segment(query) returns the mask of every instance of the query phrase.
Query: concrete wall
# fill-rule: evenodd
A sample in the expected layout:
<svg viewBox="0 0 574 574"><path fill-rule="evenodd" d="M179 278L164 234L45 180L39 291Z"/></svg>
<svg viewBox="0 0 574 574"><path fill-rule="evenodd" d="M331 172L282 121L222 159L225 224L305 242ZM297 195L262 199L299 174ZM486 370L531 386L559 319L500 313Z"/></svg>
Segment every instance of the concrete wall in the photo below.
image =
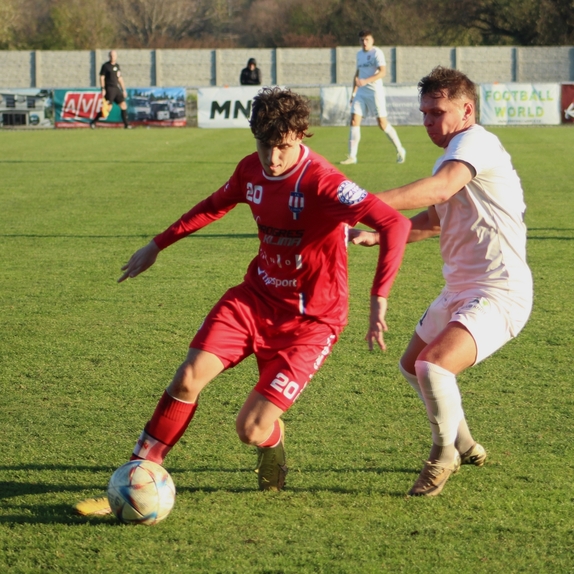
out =
<svg viewBox="0 0 574 574"><path fill-rule="evenodd" d="M28 51L2 51L0 54L0 82L3 87L25 88L36 87L35 78L36 74L35 70L36 64L36 53Z"/></svg>
<svg viewBox="0 0 574 574"><path fill-rule="evenodd" d="M417 83L420 79L431 71L433 67L439 65L456 68L455 49L446 47L398 47L395 49L396 55L396 72L395 81L398 83Z"/></svg>
<svg viewBox="0 0 574 574"><path fill-rule="evenodd" d="M511 47L466 47L462 48L457 48L455 55L456 67L470 77L475 83L487 83L495 81L502 82L509 82L516 81L515 66L515 49ZM539 81L539 78L534 73L531 81ZM554 81L560 81L557 77Z"/></svg>
<svg viewBox="0 0 574 574"><path fill-rule="evenodd" d="M517 73L518 81L528 81L529 76L536 75L538 81L547 82L560 81L574 81L574 47L536 47L526 48L522 47L516 49L517 57Z"/></svg>
<svg viewBox="0 0 574 574"><path fill-rule="evenodd" d="M250 57L256 58L265 84L277 84L299 86L315 86L329 84L350 84L355 71L355 57L358 46L330 48L286 48L274 49L120 50L118 56L126 84L131 87L166 86L183 86L189 88L212 86L238 85L240 72ZM476 82L574 82L574 47L425 47L381 46L387 60L387 83L413 84L438 64L460 69ZM107 59L108 50L87 51L0 51L0 88L28 88L93 87L99 85L98 75L101 66Z"/></svg>

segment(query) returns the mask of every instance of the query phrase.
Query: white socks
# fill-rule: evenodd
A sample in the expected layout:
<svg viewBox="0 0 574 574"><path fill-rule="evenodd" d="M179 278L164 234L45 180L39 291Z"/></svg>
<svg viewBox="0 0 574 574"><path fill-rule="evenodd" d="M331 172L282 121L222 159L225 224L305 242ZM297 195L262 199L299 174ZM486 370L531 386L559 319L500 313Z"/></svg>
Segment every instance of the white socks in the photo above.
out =
<svg viewBox="0 0 574 574"><path fill-rule="evenodd" d="M438 446L445 446L454 444L457 437L459 424L464 418L461 397L454 374L441 367L426 361L415 361L415 367L418 383L424 398L433 438L433 443ZM407 377L408 382L413 386L411 382Z"/></svg>
<svg viewBox="0 0 574 574"><path fill-rule="evenodd" d="M356 158L357 156L359 144L361 137L361 130L360 126L351 126L349 138L349 157ZM396 131L392 125L387 123L387 126L384 131L388 138L393 144L399 153L402 149L402 144Z"/></svg>
<svg viewBox="0 0 574 574"><path fill-rule="evenodd" d="M391 124L387 123L387 126L384 131L389 139L393 144L399 153L402 149L402 145L396 131Z"/></svg>
<svg viewBox="0 0 574 574"><path fill-rule="evenodd" d="M351 126L350 130L349 143L349 157L353 158L357 157L358 148L361 136L360 126Z"/></svg>

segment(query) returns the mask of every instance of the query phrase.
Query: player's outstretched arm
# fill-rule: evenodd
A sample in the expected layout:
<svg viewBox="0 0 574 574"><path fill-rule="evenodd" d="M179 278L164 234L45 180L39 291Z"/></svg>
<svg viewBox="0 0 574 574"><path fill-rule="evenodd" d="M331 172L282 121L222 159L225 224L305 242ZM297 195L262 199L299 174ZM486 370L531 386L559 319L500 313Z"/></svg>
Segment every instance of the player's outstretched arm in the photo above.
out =
<svg viewBox="0 0 574 574"><path fill-rule="evenodd" d="M400 187L375 194L378 198L395 209L400 211L427 207L445 202L458 192L475 177L476 173L471 165L463 161L450 160L443 163L435 174Z"/></svg>
<svg viewBox="0 0 574 574"><path fill-rule="evenodd" d="M127 264L122 267L123 275L118 279L118 283L122 282L128 278L133 278L145 271L154 264L160 251L160 250L154 240L151 240L148 244L141 248L133 254Z"/></svg>
<svg viewBox="0 0 574 574"><path fill-rule="evenodd" d="M365 338L368 342L369 348L372 352L375 342L384 352L386 349L383 333L389 330L388 329L385 318L387 309L387 299L383 297L373 295L371 297L370 312L370 321L369 330Z"/></svg>

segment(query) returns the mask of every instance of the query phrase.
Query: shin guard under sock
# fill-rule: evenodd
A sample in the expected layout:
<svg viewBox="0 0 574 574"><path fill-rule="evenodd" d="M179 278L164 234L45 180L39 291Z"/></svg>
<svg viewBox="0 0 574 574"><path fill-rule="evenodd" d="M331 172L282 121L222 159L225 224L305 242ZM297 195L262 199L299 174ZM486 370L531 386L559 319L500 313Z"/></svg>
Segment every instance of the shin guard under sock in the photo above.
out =
<svg viewBox="0 0 574 574"><path fill-rule="evenodd" d="M418 382L425 400L425 404L433 436L433 443L438 446L447 446L455 443L460 422L464 417L460 394L455 375L451 372L435 364L425 361L416 361L415 366Z"/></svg>
<svg viewBox="0 0 574 574"><path fill-rule="evenodd" d="M197 407L197 403L187 403L171 397L166 390L158 403L151 419L146 425L134 448L132 459L139 458L153 461L162 464L166 455L182 436L187 428L193 417Z"/></svg>

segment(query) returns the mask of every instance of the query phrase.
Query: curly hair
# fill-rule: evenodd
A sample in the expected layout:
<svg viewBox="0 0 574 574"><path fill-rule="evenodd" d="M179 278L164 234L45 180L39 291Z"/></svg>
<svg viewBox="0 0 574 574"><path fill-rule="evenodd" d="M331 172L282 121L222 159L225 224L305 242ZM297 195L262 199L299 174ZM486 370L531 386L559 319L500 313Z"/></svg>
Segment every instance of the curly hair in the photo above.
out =
<svg viewBox="0 0 574 574"><path fill-rule="evenodd" d="M261 89L253 100L252 105L250 123L251 131L256 139L269 146L275 146L283 142L288 133L292 132L302 137L311 137L312 134L308 133L310 109L307 99L287 89L275 87Z"/></svg>
<svg viewBox="0 0 574 574"><path fill-rule="evenodd" d="M441 94L452 100L464 97L468 98L476 105L478 102L478 96L477 87L466 75L459 71L441 66L437 66L432 70L430 74L422 78L418 84L419 93L421 97L425 95L433 96L435 94Z"/></svg>

